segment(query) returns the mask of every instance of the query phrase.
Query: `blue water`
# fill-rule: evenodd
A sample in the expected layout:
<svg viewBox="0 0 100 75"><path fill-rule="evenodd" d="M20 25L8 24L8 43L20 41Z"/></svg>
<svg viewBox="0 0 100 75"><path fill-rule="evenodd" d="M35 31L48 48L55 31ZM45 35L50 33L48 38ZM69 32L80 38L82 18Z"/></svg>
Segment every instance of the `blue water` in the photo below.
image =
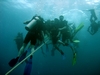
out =
<svg viewBox="0 0 100 75"><path fill-rule="evenodd" d="M22 32L24 36L24 38L27 32L25 29L25 25L23 23L24 21L29 20L36 14L37 14L43 17L45 19L43 20L58 18L60 14L61 15L64 15L65 19L69 21L67 22L74 22L76 25L77 27L82 21L84 24L84 28L76 35L80 41L79 48L77 48L77 61L76 65L72 66L72 52L70 48L61 46L60 48L64 51L65 55L65 60L63 60L61 54L57 51L55 52L55 56L51 56L50 50L45 57L41 52L41 50L38 50L35 54L34 52L32 70L31 75L100 75L100 28L98 31L95 35L90 35L87 31L87 29L90 24L89 17L90 19L90 12L85 10L94 8L97 16L99 21L100 19L100 0L0 0L0 75L3 75L11 69L11 67L9 67L8 62L13 58L17 56L18 52L14 39L16 36L18 32ZM25 63L22 64L10 73L10 75L23 75L24 70L25 66ZM46 53L45 47L44 45L44 50ZM51 46L48 47L50 48L49 51L51 48Z"/></svg>

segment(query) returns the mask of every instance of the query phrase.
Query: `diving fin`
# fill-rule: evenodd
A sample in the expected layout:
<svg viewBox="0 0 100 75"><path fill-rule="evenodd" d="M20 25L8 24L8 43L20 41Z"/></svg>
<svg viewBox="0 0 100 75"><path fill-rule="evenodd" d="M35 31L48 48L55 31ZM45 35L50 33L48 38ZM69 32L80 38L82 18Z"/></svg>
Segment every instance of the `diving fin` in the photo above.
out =
<svg viewBox="0 0 100 75"><path fill-rule="evenodd" d="M81 23L79 25L75 30L72 36L72 39L76 34L76 33L84 27L84 25L85 24Z"/></svg>
<svg viewBox="0 0 100 75"><path fill-rule="evenodd" d="M79 40L73 40L74 43L79 43L81 41Z"/></svg>
<svg viewBox="0 0 100 75"><path fill-rule="evenodd" d="M31 74L32 66L32 56L30 56L30 57L26 64L24 72L24 75L30 75Z"/></svg>
<svg viewBox="0 0 100 75"><path fill-rule="evenodd" d="M11 62L8 63L10 67L13 67L17 64L19 57L15 58L13 58L13 59L9 61Z"/></svg>
<svg viewBox="0 0 100 75"><path fill-rule="evenodd" d="M81 23L79 25L75 30L76 33L84 27L84 25L85 24Z"/></svg>
<svg viewBox="0 0 100 75"><path fill-rule="evenodd" d="M74 52L73 57L72 65L74 66L76 63L76 52Z"/></svg>

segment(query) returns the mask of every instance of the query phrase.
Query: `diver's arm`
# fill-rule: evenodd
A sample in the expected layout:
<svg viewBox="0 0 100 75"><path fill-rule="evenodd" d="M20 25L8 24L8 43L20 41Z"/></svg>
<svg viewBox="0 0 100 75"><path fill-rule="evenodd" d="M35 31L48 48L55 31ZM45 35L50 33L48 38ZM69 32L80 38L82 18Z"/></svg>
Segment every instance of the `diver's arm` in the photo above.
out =
<svg viewBox="0 0 100 75"><path fill-rule="evenodd" d="M62 30L66 28L66 26L63 27L58 29L61 30Z"/></svg>
<svg viewBox="0 0 100 75"><path fill-rule="evenodd" d="M26 21L22 23L25 24L27 24L32 21Z"/></svg>
<svg viewBox="0 0 100 75"><path fill-rule="evenodd" d="M58 38L61 34L61 32L59 31L57 36Z"/></svg>
<svg viewBox="0 0 100 75"><path fill-rule="evenodd" d="M36 16L33 16L31 20L27 21L26 21L22 24L27 24L31 22Z"/></svg>
<svg viewBox="0 0 100 75"><path fill-rule="evenodd" d="M58 44L59 43L63 45L65 45L65 43L60 40L58 40Z"/></svg>
<svg viewBox="0 0 100 75"><path fill-rule="evenodd" d="M75 23L68 23L69 27L71 25L75 25Z"/></svg>
<svg viewBox="0 0 100 75"><path fill-rule="evenodd" d="M31 22L33 19L31 19L31 20L23 22L23 24L27 24Z"/></svg>

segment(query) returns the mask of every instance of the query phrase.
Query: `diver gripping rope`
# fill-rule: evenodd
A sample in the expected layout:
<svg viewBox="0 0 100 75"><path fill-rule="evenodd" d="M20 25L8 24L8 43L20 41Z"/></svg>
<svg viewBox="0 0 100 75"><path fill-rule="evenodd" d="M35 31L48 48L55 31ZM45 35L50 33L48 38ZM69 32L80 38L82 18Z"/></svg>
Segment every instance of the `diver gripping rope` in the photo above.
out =
<svg viewBox="0 0 100 75"><path fill-rule="evenodd" d="M22 63L32 55L34 54L32 53L34 53L41 48L44 44L44 42L42 45L41 45L31 53L25 58L15 66L4 75L7 75L9 74L15 69ZM45 42L46 43L50 40L46 39L48 40Z"/></svg>

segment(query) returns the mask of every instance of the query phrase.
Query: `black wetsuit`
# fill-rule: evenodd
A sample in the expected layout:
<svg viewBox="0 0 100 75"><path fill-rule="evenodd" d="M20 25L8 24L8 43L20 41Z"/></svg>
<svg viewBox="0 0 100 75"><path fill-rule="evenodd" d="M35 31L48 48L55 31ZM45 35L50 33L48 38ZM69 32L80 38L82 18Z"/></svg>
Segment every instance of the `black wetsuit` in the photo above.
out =
<svg viewBox="0 0 100 75"><path fill-rule="evenodd" d="M66 21L59 21L59 28L67 27L62 30L61 31L62 36L62 40L64 43L66 39L71 39L71 32L70 32L67 24Z"/></svg>
<svg viewBox="0 0 100 75"><path fill-rule="evenodd" d="M91 24L88 28L88 32L92 35L93 35L97 32L99 28L99 24L97 23L96 22L97 18L94 10L95 9L90 10L91 14L90 20Z"/></svg>
<svg viewBox="0 0 100 75"><path fill-rule="evenodd" d="M36 24L31 32L29 31L26 36L24 40L25 45L26 44L30 41L32 45L35 45L37 40L43 41L41 40L43 40L42 33L43 29L44 30L43 26L44 24L42 20L40 21L38 21L37 24Z"/></svg>

